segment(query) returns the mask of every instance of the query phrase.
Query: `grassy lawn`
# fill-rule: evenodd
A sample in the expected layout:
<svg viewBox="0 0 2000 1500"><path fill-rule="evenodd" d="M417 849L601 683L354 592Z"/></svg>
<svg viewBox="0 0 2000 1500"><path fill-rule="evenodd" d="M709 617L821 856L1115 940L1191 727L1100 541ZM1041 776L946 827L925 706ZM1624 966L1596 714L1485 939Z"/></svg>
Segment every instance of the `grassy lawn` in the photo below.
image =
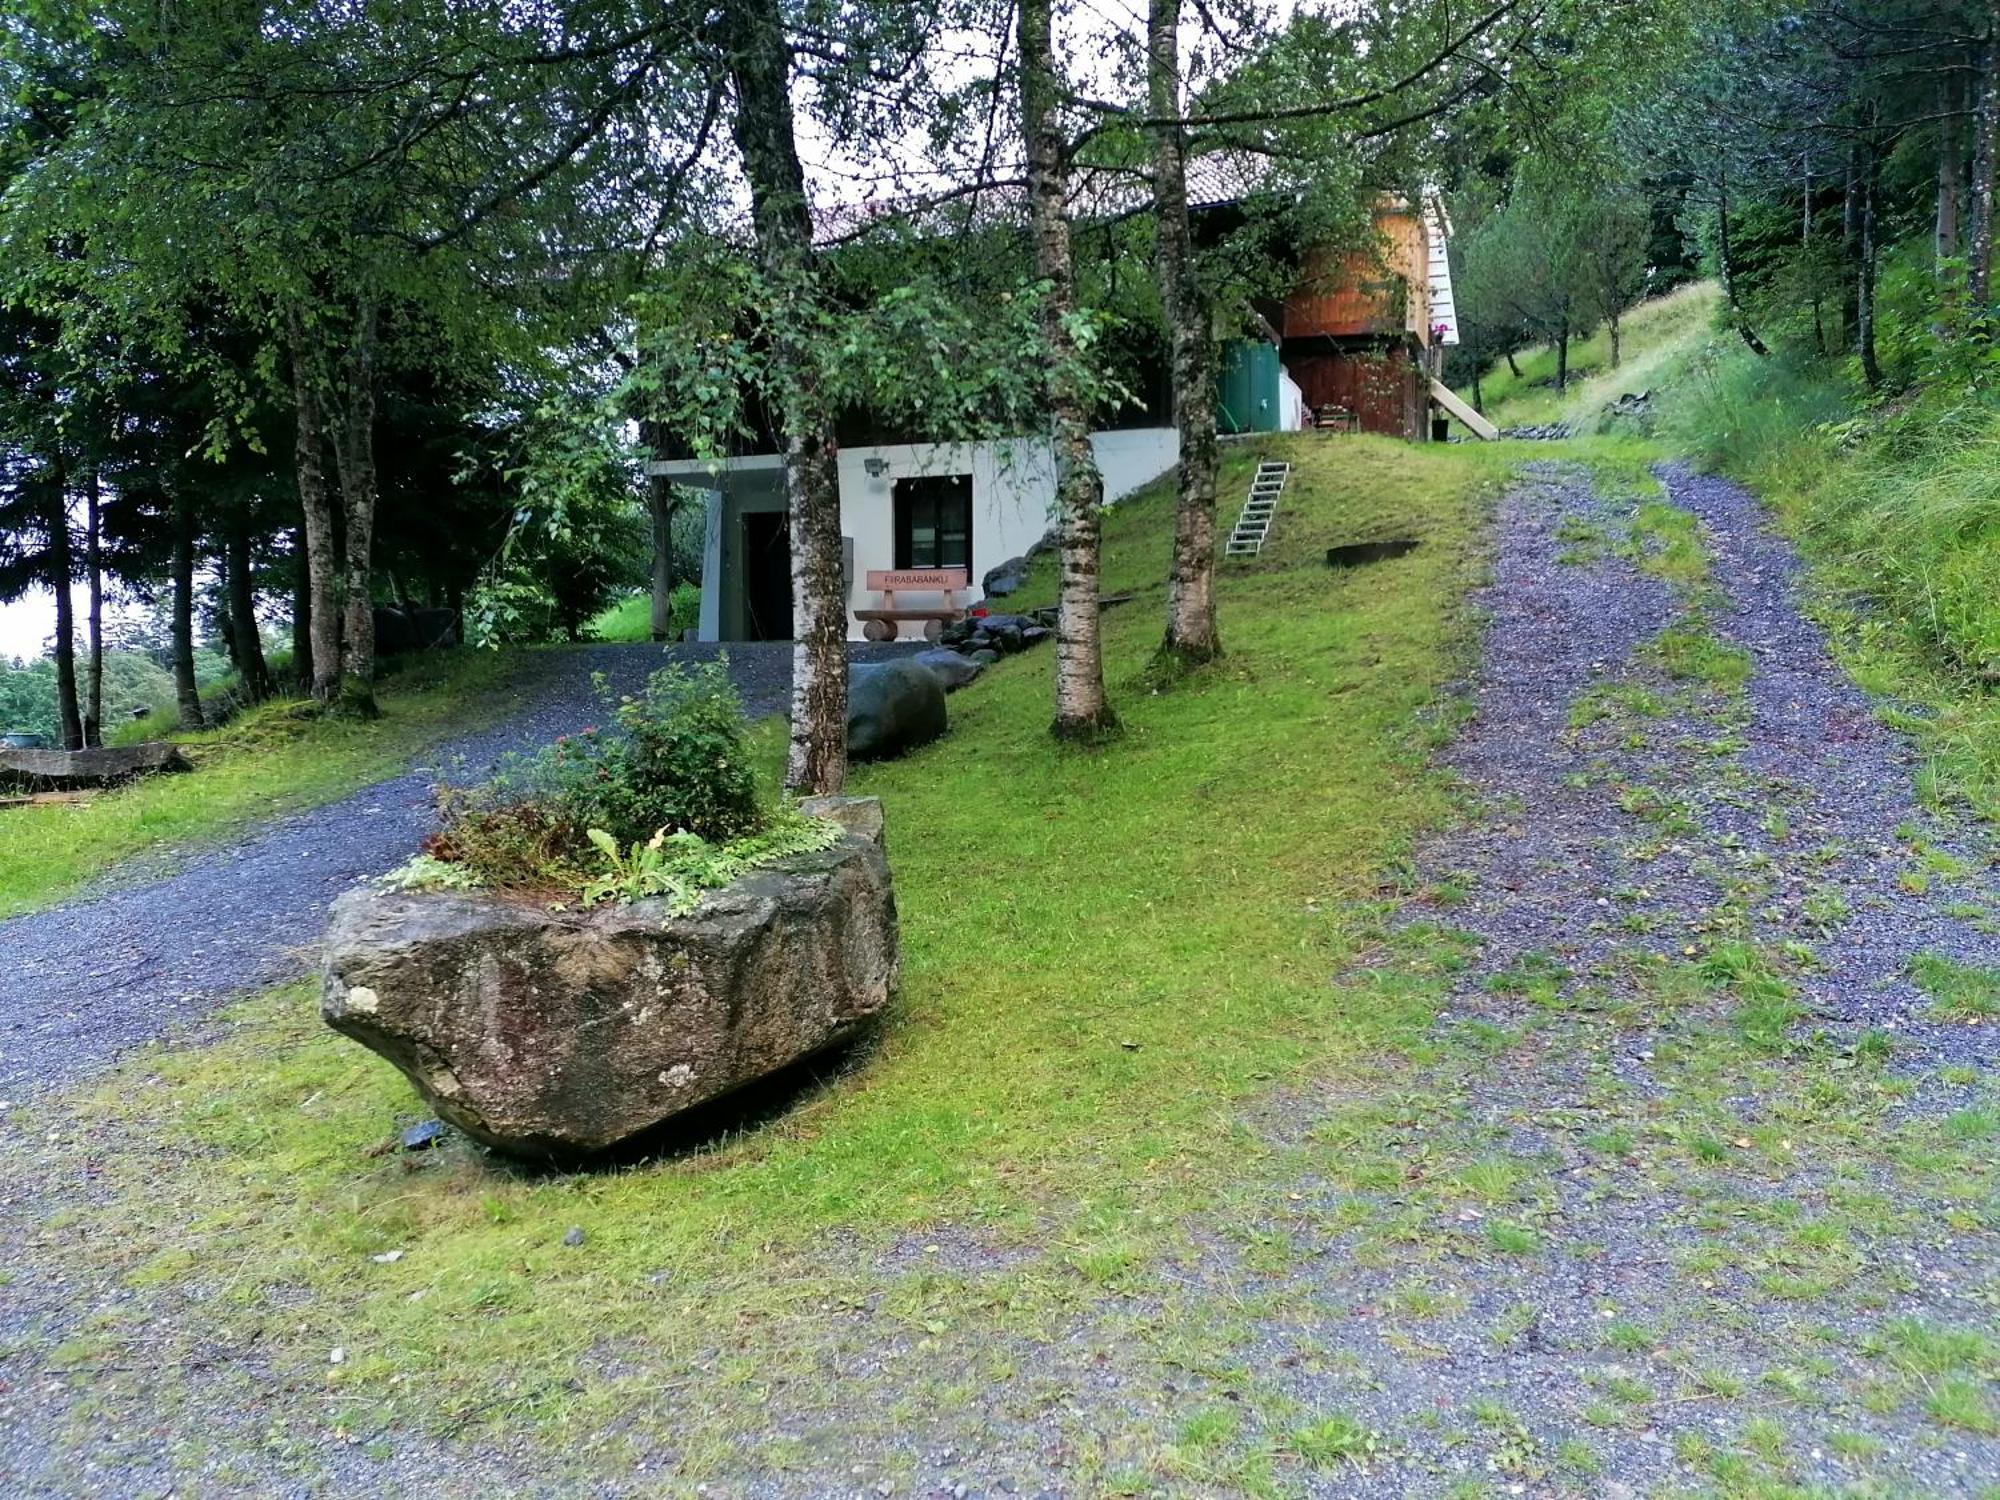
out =
<svg viewBox="0 0 2000 1500"><path fill-rule="evenodd" d="M406 669L381 683L382 719L371 723L320 717L297 701L264 705L220 729L176 736L197 768L190 774L145 779L75 804L46 804L0 810L0 918L60 901L122 861L153 850L216 841L260 818L322 804L405 769L411 755L446 735L469 728L467 703L477 703L504 672L504 661L491 653L458 653L439 662Z"/></svg>
<svg viewBox="0 0 2000 1500"><path fill-rule="evenodd" d="M608 606L593 619L587 631L590 638L608 642L636 643L651 640L651 595L637 594L619 600Z"/></svg>
<svg viewBox="0 0 2000 1500"><path fill-rule="evenodd" d="M616 643L643 643L651 640L651 594L643 592L628 596L609 605L592 620L585 632L587 639ZM672 639L680 639L680 630L698 624L700 593L697 585L684 583L675 590Z"/></svg>
<svg viewBox="0 0 2000 1500"><path fill-rule="evenodd" d="M677 1156L604 1174L519 1174L459 1144L418 1158L369 1154L419 1104L397 1073L319 1025L309 988L289 988L240 1006L218 1045L148 1054L76 1107L91 1126L94 1192L46 1232L101 1290L66 1361L116 1367L142 1338L151 1400L183 1387L173 1347L254 1348L319 1428L360 1435L401 1428L535 1432L601 1473L668 1445L677 1482L716 1472L741 1442L782 1465L786 1435L765 1430L773 1387L812 1388L864 1309L919 1350L951 1347L904 1407L853 1414L851 1422L914 1422L926 1406L958 1409L1031 1343L1122 1289L1270 1150L1243 1117L1277 1090L1365 1087L1427 1044L1434 987L1381 973L1338 979L1377 930L1368 913L1418 834L1447 816L1451 800L1427 759L1451 725L1442 690L1464 669L1469 623L1461 606L1491 485L1512 461L1501 449L1409 447L1378 439L1291 439L1229 449L1223 494L1239 498L1257 458L1278 450L1297 465L1265 556L1222 574L1226 662L1162 694L1145 687L1144 667L1160 635L1171 499L1159 484L1108 516L1106 586L1139 596L1106 616L1108 673L1126 733L1098 752L1062 751L1049 740L1051 651L1009 659L954 699L950 737L898 763L859 771L852 789L884 798L906 951L902 990L875 1048L756 1128L721 1132ZM1395 534L1423 539L1405 559L1338 574L1321 565L1328 544ZM93 1386L95 1420L116 1420L123 1376ZM970 1238L985 1275L926 1255ZM877 1262L908 1254L915 1268L885 1275Z"/></svg>

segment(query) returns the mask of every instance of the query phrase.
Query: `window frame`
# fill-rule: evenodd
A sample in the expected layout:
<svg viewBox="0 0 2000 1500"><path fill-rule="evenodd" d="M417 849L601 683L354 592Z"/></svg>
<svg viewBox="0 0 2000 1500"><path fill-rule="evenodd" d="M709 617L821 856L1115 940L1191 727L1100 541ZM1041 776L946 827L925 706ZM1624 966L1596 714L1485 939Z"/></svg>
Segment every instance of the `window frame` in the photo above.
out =
<svg viewBox="0 0 2000 1500"><path fill-rule="evenodd" d="M974 559L973 485L970 473L934 475L905 475L894 480L891 486L893 567L899 571L939 568L963 569L970 578ZM963 522L964 554L963 561L945 561L943 549L948 506L955 500ZM931 558L919 561L914 552L919 506L928 506L931 536Z"/></svg>

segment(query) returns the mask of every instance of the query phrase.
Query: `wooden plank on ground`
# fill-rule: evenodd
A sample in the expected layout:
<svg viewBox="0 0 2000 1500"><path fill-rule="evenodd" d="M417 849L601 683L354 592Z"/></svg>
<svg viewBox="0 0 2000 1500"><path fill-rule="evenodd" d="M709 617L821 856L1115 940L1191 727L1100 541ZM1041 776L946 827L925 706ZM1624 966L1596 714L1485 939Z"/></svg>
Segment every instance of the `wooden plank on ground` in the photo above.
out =
<svg viewBox="0 0 2000 1500"><path fill-rule="evenodd" d="M1497 427L1476 411L1440 381L1432 380L1430 390L1433 400L1455 419L1481 439L1487 441L1496 441L1500 435Z"/></svg>
<svg viewBox="0 0 2000 1500"><path fill-rule="evenodd" d="M157 772L190 770L191 765L178 746L170 742L149 742L144 744L73 751L0 747L0 779L67 786L97 786Z"/></svg>

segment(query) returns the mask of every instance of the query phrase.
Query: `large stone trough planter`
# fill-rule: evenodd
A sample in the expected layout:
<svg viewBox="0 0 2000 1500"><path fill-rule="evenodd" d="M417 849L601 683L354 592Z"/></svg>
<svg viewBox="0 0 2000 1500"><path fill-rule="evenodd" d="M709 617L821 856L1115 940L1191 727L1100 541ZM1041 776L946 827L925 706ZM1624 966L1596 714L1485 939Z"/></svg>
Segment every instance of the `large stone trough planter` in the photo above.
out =
<svg viewBox="0 0 2000 1500"><path fill-rule="evenodd" d="M859 798L829 809L850 829L831 849L782 861L709 894L686 916L671 917L660 900L561 912L485 893L354 888L335 901L324 951L322 1013L327 1022L395 1063L441 1116L479 1140L511 1154L562 1160L599 1152L859 1033L883 1010L895 983L899 959L896 913L877 803Z"/></svg>

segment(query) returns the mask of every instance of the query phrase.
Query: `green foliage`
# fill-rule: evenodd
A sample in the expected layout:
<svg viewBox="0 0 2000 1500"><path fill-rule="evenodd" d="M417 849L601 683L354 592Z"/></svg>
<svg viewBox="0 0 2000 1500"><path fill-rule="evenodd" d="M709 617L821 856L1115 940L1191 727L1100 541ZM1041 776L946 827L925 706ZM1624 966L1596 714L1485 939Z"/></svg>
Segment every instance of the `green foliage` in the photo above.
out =
<svg viewBox="0 0 2000 1500"><path fill-rule="evenodd" d="M586 828L560 801L497 786L474 789L445 788L439 795L440 829L425 840L421 858L463 873L465 886L557 894L578 888L587 877L589 862Z"/></svg>
<svg viewBox="0 0 2000 1500"><path fill-rule="evenodd" d="M587 632L592 639L609 642L645 642L652 638L650 593L627 596L604 608L591 623ZM702 590L694 582L675 585L670 597L668 640L681 640L687 630L698 627Z"/></svg>
<svg viewBox="0 0 2000 1500"><path fill-rule="evenodd" d="M822 272L828 288L816 291L767 275L729 241L690 236L680 246L677 258L632 299L643 357L621 383L616 398L622 409L641 412L700 457L714 458L769 439L758 423L783 408L801 379L834 407L864 411L934 441L1017 435L1038 425L1050 357L1039 316L1047 287L1033 279L1017 245L997 238L988 247L959 241L944 264L907 229L888 229L877 239L843 252ZM1076 350L1068 371L1093 409L1113 410L1128 397L1116 367L1107 313L1092 308L1075 313L1068 327ZM774 357L780 331L812 365L795 378Z"/></svg>
<svg viewBox="0 0 2000 1500"><path fill-rule="evenodd" d="M430 890L435 889L468 890L480 888L482 883L476 873L467 866L449 863L429 853L419 853L400 867L379 878L378 883L388 890Z"/></svg>
<svg viewBox="0 0 2000 1500"><path fill-rule="evenodd" d="M717 846L686 829L669 834L664 828L625 849L606 831L596 828L586 830L590 843L603 856L604 870L584 885L581 894L585 904L666 897L670 914L683 915L694 908L704 891L721 888L752 871L783 859L832 847L842 833L834 822L786 809L773 816L765 828Z"/></svg>
<svg viewBox="0 0 2000 1500"><path fill-rule="evenodd" d="M660 826L714 840L729 840L758 828L761 816L753 768L745 745L741 701L722 661L690 667L673 664L652 675L642 696L612 699L598 678L599 689L621 733L612 736L594 729L556 745L545 762L547 779L542 782L586 828L600 828L624 844L646 838Z"/></svg>
<svg viewBox="0 0 2000 1500"><path fill-rule="evenodd" d="M1378 1454L1384 1445L1382 1437L1349 1415L1336 1412L1295 1430L1291 1435L1290 1445L1301 1461L1315 1468L1333 1467L1344 1462L1361 1463Z"/></svg>
<svg viewBox="0 0 2000 1500"><path fill-rule="evenodd" d="M481 574L465 608L466 639L480 645L582 638L586 624L620 591L643 579L651 549L647 519L639 498L642 473L641 453L619 435L613 415L600 409L552 405L539 411L518 442L518 453L503 478L519 495L518 509L497 553Z"/></svg>
<svg viewBox="0 0 2000 1500"><path fill-rule="evenodd" d="M510 759L487 787L446 789L441 795L442 827L426 844L426 854L469 871L482 885L552 892L586 887L607 855L612 863L600 895L659 883L652 895L702 887L687 880L714 861L754 855L756 847L737 848L735 843L773 827L761 804L743 726L741 702L722 662L688 668L675 663L653 674L641 696L614 697L601 674L594 681L616 727L564 736L532 757Z"/></svg>
<svg viewBox="0 0 2000 1500"><path fill-rule="evenodd" d="M43 733L59 744L59 726L54 661L46 657L27 662L0 660L0 733L17 730ZM174 695L171 677L151 659L138 653L117 651L105 653L104 720L108 738L138 710L150 711L172 706ZM79 652L79 680L85 668Z"/></svg>

